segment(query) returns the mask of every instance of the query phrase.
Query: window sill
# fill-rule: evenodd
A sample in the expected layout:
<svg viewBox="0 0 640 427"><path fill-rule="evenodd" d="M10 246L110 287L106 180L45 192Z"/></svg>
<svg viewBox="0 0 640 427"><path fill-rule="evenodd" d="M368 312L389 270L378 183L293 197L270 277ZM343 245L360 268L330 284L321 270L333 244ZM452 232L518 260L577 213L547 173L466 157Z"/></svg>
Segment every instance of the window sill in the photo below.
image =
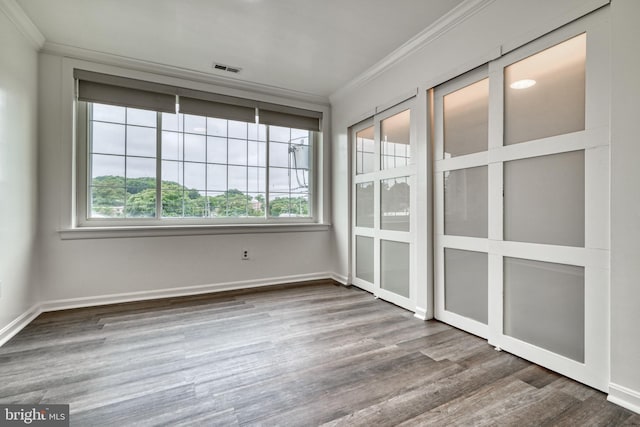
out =
<svg viewBox="0 0 640 427"><path fill-rule="evenodd" d="M61 240L96 239L149 237L178 236L213 235L222 234L250 234L328 231L331 224L307 224L241 224L219 225L193 225L171 226L132 226L110 227L81 227L58 230Z"/></svg>

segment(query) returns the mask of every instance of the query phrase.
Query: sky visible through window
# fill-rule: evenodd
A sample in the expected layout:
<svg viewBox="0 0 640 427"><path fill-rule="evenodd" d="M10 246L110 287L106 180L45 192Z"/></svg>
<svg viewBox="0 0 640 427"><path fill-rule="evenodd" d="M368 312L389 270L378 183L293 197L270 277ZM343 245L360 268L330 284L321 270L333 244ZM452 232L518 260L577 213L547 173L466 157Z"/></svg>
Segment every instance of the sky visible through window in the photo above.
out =
<svg viewBox="0 0 640 427"><path fill-rule="evenodd" d="M309 184L311 135L310 131L183 114L171 114L95 103L89 105L91 110L89 131L90 163L90 218L251 218L278 217L310 217L310 193ZM157 204L158 192L161 198Z"/></svg>

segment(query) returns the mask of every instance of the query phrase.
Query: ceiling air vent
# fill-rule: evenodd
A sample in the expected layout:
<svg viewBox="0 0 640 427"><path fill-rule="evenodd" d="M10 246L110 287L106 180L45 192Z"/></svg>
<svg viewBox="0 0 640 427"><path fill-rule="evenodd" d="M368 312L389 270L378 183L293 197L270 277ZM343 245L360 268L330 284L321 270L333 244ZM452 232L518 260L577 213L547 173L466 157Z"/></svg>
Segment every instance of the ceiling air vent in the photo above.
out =
<svg viewBox="0 0 640 427"><path fill-rule="evenodd" d="M229 66L223 64L215 63L214 62L213 67L214 69L222 71L225 71L236 74L240 72L242 68L237 67Z"/></svg>

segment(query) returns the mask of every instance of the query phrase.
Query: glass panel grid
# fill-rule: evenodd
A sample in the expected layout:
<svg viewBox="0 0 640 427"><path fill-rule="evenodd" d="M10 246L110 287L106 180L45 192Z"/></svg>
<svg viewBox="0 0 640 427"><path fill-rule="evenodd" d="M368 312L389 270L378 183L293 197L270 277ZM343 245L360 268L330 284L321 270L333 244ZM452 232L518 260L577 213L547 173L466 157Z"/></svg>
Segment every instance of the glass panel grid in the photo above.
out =
<svg viewBox="0 0 640 427"><path fill-rule="evenodd" d="M155 112L131 108L110 106L101 104L92 104L89 127L90 131L89 158L90 176L89 218L119 218L156 217L156 124L157 116Z"/></svg>
<svg viewBox="0 0 640 427"><path fill-rule="evenodd" d="M398 178L393 178L380 181L380 198L381 202L380 217L380 227L385 230L406 231L410 231L410 181L409 177L402 177Z"/></svg>
<svg viewBox="0 0 640 427"><path fill-rule="evenodd" d="M410 298L410 244L408 243L385 240L380 240L380 269L381 279L380 286L381 288L406 298Z"/></svg>
<svg viewBox="0 0 640 427"><path fill-rule="evenodd" d="M374 127L372 126L356 133L356 174L361 174L373 172L375 169L375 150L374 131Z"/></svg>
<svg viewBox="0 0 640 427"><path fill-rule="evenodd" d="M459 315L473 319L484 324L488 324L488 255L484 253L448 248L444 248L445 274L445 309Z"/></svg>

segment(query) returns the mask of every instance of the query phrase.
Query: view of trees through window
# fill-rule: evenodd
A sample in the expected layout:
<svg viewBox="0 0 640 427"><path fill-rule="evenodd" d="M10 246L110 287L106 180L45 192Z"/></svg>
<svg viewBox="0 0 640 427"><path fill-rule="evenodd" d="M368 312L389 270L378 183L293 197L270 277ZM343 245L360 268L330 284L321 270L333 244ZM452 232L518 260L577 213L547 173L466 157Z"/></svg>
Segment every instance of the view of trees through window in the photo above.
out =
<svg viewBox="0 0 640 427"><path fill-rule="evenodd" d="M170 114L131 108L93 103L89 104L90 202L89 218L229 218L310 217L310 198L311 132L304 130L183 114Z"/></svg>

